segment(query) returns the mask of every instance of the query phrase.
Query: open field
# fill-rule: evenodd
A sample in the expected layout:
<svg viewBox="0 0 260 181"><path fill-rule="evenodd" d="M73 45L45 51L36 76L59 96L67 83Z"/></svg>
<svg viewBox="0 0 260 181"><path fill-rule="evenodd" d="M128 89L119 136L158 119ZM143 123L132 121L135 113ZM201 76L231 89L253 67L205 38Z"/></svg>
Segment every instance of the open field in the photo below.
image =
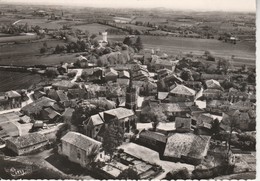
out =
<svg viewBox="0 0 260 181"><path fill-rule="evenodd" d="M255 52L255 42L239 42L236 44L226 43L213 39L201 39L189 38L171 37L149 36L141 35L142 40L145 48L154 49L159 49L164 52L175 55L180 53L180 52L184 53L188 53L192 52L194 54L198 55L202 55L207 50L211 52L214 56L221 57L229 58L233 55L235 55L235 59L234 63L241 63L251 65L255 65L255 59L256 61ZM124 36L116 35L114 36L108 36L108 39L118 41L123 41Z"/></svg>
<svg viewBox="0 0 260 181"><path fill-rule="evenodd" d="M41 76L40 75L21 72L20 72L0 71L0 92L4 92L9 90L24 89L28 88L32 85L40 82L41 78Z"/></svg>
<svg viewBox="0 0 260 181"><path fill-rule="evenodd" d="M130 27L134 30L145 31L147 30L151 30L153 28L143 26L139 26L132 24L122 24L119 23L115 24L119 27L126 28L126 27Z"/></svg>
<svg viewBox="0 0 260 181"><path fill-rule="evenodd" d="M1 51L0 58L0 65L25 65L23 66L30 65L37 65L41 64L46 65L51 65L58 64L62 61L67 62L71 62L71 60L73 60L74 55L44 55L40 54L40 48L43 47L43 42L32 42L34 43L15 44L11 44L5 45L0 47ZM48 47L51 48L55 48L57 44L61 45L65 43L61 40L48 40L47 38L46 42Z"/></svg>
<svg viewBox="0 0 260 181"><path fill-rule="evenodd" d="M28 41L37 39L37 35L35 34L32 34L28 35L19 35L15 36L17 35L12 36L11 34L11 36L3 35L1 36L0 34L0 43L16 42Z"/></svg>
<svg viewBox="0 0 260 181"><path fill-rule="evenodd" d="M109 28L113 28L112 27L96 23L91 24L81 25L72 26L72 29L78 29L84 32L85 31L87 30L90 34L98 34L99 32L103 32Z"/></svg>

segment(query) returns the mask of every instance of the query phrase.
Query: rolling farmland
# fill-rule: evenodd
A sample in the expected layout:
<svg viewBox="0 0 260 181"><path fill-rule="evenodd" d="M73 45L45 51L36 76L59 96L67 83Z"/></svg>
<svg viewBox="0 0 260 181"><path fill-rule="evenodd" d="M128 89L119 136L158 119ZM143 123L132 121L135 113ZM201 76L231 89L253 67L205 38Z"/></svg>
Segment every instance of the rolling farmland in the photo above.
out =
<svg viewBox="0 0 260 181"><path fill-rule="evenodd" d="M104 25L98 24L99 23L95 23L91 24L81 25L72 26L72 29L78 29L84 32L87 30L90 34L99 34L97 33L102 32L108 29L108 28L112 28L112 27Z"/></svg>
<svg viewBox="0 0 260 181"><path fill-rule="evenodd" d="M194 54L198 55L202 55L207 50L211 52L214 56L219 57L224 57L229 58L233 55L235 55L235 59L234 63L253 65L255 65L255 59L256 61L255 52L255 42L239 42L236 44L226 43L213 39L200 39L190 38L170 37L148 36L141 36L143 42L144 48L153 49L158 49L169 54L179 54L180 52L184 53L188 53L192 52ZM108 39L116 41L123 41L124 36L118 36L109 36Z"/></svg>
<svg viewBox="0 0 260 181"><path fill-rule="evenodd" d="M41 77L40 75L27 73L21 72L16 72L4 71L0 70L0 92L4 92L9 90L24 89L29 88L31 85L39 83L41 79Z"/></svg>

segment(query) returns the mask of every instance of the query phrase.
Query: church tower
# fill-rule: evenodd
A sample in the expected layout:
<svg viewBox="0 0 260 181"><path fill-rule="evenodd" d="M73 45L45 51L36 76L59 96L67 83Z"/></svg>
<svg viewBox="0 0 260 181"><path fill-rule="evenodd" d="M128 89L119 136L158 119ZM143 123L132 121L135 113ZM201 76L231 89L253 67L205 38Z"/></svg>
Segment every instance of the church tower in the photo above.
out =
<svg viewBox="0 0 260 181"><path fill-rule="evenodd" d="M126 90L126 100L125 107L129 109L131 109L135 111L136 109L137 99L137 95L136 91L137 92L135 87L133 87L132 78L132 74L130 70L130 78L129 85Z"/></svg>

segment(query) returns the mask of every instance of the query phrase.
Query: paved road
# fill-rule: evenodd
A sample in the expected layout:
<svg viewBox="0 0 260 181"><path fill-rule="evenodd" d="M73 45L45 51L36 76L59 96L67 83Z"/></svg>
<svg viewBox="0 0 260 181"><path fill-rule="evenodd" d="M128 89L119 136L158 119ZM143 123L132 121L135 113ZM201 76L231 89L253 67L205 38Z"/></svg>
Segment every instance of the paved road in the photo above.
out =
<svg viewBox="0 0 260 181"><path fill-rule="evenodd" d="M81 76L82 74L83 69L74 69L72 70L77 70L77 72L75 76L71 81L71 82L75 82L77 79L77 78Z"/></svg>
<svg viewBox="0 0 260 181"><path fill-rule="evenodd" d="M21 109L23 107L33 102L32 96L34 93L34 91L31 92L26 95L29 97L29 100L22 102L22 104L21 108L19 108L12 109L0 111L0 114L8 113L13 112L19 112Z"/></svg>

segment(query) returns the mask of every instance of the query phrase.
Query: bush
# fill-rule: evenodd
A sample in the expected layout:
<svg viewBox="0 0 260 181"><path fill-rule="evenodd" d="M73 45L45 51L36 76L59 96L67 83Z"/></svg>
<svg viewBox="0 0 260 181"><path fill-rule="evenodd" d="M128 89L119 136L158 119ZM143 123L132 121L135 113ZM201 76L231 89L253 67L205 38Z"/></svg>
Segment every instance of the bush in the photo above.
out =
<svg viewBox="0 0 260 181"><path fill-rule="evenodd" d="M70 78L74 78L76 76L76 72L71 72L66 75Z"/></svg>
<svg viewBox="0 0 260 181"><path fill-rule="evenodd" d="M188 170L186 170L188 169L184 167L178 170L175 170L171 171L166 174L166 179L168 180L170 180L175 179L173 180L182 179L191 179L191 175L190 175Z"/></svg>

